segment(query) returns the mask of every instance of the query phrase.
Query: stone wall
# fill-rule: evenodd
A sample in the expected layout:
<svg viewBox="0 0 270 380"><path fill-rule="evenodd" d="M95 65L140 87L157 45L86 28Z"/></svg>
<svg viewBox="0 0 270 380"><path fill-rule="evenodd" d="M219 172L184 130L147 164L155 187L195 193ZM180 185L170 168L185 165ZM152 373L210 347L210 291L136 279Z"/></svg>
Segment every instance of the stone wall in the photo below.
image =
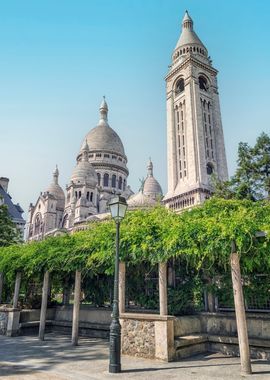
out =
<svg viewBox="0 0 270 380"><path fill-rule="evenodd" d="M176 317L174 325L174 335L179 336L190 335L196 333L206 333L212 335L220 335L237 337L236 317L234 313L201 313L197 315ZM246 313L247 320L248 334L250 338L270 339L270 314L250 313Z"/></svg>
<svg viewBox="0 0 270 380"><path fill-rule="evenodd" d="M122 342L122 353L124 354L152 359L158 359L166 361L171 361L174 356L174 334L173 327L174 317L168 316L163 316L152 314L124 313L120 315L120 321L122 328L121 334Z"/></svg>
<svg viewBox="0 0 270 380"><path fill-rule="evenodd" d="M176 354L176 359L187 357L199 352L211 351L216 352L218 351L228 355L239 356L239 351L235 313L201 313L197 315L176 317L174 325L174 330ZM251 357L256 358L261 358L270 360L270 314L247 313L247 325Z"/></svg>
<svg viewBox="0 0 270 380"><path fill-rule="evenodd" d="M132 356L136 356L148 358L155 358L155 325L154 321L150 321L129 319L122 319L121 323L122 329L122 353L127 354Z"/></svg>
<svg viewBox="0 0 270 380"><path fill-rule="evenodd" d="M0 335L4 335L6 334L8 319L8 313L5 311L0 311Z"/></svg>

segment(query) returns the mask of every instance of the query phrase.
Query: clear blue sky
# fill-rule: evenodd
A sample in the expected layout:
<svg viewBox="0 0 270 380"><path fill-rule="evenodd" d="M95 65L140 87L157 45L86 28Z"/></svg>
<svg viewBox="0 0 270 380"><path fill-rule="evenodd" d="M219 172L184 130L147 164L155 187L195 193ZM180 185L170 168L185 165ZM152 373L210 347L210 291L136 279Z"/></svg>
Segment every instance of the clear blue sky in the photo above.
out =
<svg viewBox="0 0 270 380"><path fill-rule="evenodd" d="M270 68L270 25L269 21L270 0L228 0L224 1L210 0L63 0L29 1L1 0L0 5L0 176L10 177L10 192L15 202L20 202L26 212L30 202L36 201L40 191L44 191L50 182L52 170L57 162L60 172L60 182L63 187L69 180L81 142L88 131L95 126L98 120L98 107L105 93L109 106L109 122L122 138L128 158L129 182L135 191L139 186L139 178L145 176L147 159L150 155L154 163L154 171L165 192L167 187L166 154L165 76L172 52L180 33L180 26L184 12L187 8L194 21L195 30L207 48L219 73L218 79L226 147L230 174L234 173L238 142L247 140L251 145L262 131L270 133Z"/></svg>

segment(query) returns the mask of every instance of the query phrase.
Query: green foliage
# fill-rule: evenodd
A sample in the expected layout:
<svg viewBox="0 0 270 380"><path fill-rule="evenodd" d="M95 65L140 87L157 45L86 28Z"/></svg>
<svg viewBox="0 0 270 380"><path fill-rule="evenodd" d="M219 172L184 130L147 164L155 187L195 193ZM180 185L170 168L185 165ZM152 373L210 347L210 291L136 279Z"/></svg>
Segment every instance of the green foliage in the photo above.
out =
<svg viewBox="0 0 270 380"><path fill-rule="evenodd" d="M270 206L269 202L258 202L216 199L212 198L199 207L194 208L190 211L177 215L161 207L150 210L141 210L129 212L121 225L121 243L120 250L121 260L135 264L146 262L153 264L184 254L198 267L210 268L214 264L223 266L227 265L231 247L231 241L235 239L243 262L249 271L262 266L269 268L270 261L269 254ZM79 269L97 274L104 273L109 274L113 273L113 268L115 249L115 226L112 220L101 222L91 223L89 229L68 235L53 237L40 241L0 248L0 270L12 277L17 270L23 271L25 275L30 277L46 270L64 275ZM255 239L257 231L264 231L268 232L266 239Z"/></svg>
<svg viewBox="0 0 270 380"><path fill-rule="evenodd" d="M215 190L216 197L221 197L227 199L246 199L254 201L265 198L266 195L270 200L270 136L263 132L257 139L253 148L246 143L240 142L238 149L238 157L237 164L238 164L235 175L228 181L222 182L213 177L213 183Z"/></svg>
<svg viewBox="0 0 270 380"><path fill-rule="evenodd" d="M16 243L20 242L20 237L15 225L9 216L7 207L5 204L1 204L3 205L0 205L0 247L8 246L13 244Z"/></svg>
<svg viewBox="0 0 270 380"><path fill-rule="evenodd" d="M130 266L141 266L147 274L147 269L156 267L157 263L179 258L183 258L184 267L189 269L186 277L199 278L206 282L215 276L228 272L231 241L235 239L240 256L243 275L255 273L270 273L270 203L266 201L256 202L212 198L203 204L179 215L175 214L160 206L150 210L139 210L128 213L121 225L121 234L120 257ZM44 270L49 270L58 284L63 284L65 277L77 269L81 270L86 281L85 290L86 301L98 305L109 304L111 283L103 281L114 272L115 242L115 223L111 220L91 223L87 230L56 237L51 237L42 241L4 247L0 248L0 269L5 275L8 284L14 281L16 271L22 271L25 284L32 281L41 284ZM170 290L169 297L178 297L172 304L172 311L186 313L191 309L200 308L204 283L184 280L177 290ZM157 287L147 292L136 292L135 282L142 283L143 275L134 270L132 276L130 293L137 303L152 307L158 304ZM266 238L256 238L257 231L266 231Z"/></svg>
<svg viewBox="0 0 270 380"><path fill-rule="evenodd" d="M203 309L203 294L204 284L199 276L193 277L190 276L186 281L180 283L174 288L168 288L168 298L169 314L177 315L190 314Z"/></svg>

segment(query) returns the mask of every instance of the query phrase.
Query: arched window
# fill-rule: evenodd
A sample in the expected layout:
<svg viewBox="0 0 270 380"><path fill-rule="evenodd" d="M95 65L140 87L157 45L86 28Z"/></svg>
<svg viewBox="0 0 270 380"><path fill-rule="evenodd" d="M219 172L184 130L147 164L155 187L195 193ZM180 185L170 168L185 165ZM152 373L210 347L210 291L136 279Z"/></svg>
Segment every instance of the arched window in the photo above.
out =
<svg viewBox="0 0 270 380"><path fill-rule="evenodd" d="M93 202L93 192L91 192L90 197L90 201Z"/></svg>
<svg viewBox="0 0 270 380"><path fill-rule="evenodd" d="M202 76L199 76L199 86L200 90L207 92L208 90L208 86L206 78Z"/></svg>
<svg viewBox="0 0 270 380"><path fill-rule="evenodd" d="M34 235L39 234L41 231L41 218L40 214L38 214L35 219L34 226Z"/></svg>
<svg viewBox="0 0 270 380"><path fill-rule="evenodd" d="M112 187L115 188L116 188L116 176L114 173L112 176Z"/></svg>
<svg viewBox="0 0 270 380"><path fill-rule="evenodd" d="M88 201L89 199L89 191L87 191L87 196L86 197Z"/></svg>
<svg viewBox="0 0 270 380"><path fill-rule="evenodd" d="M123 189L125 192L126 188L126 179L124 179L123 184Z"/></svg>
<svg viewBox="0 0 270 380"><path fill-rule="evenodd" d="M99 187L101 182L101 177L100 173L97 173L98 183Z"/></svg>
<svg viewBox="0 0 270 380"><path fill-rule="evenodd" d="M185 87L184 80L185 79L181 78L177 81L175 88L175 93L178 94L184 91Z"/></svg>
<svg viewBox="0 0 270 380"><path fill-rule="evenodd" d="M214 169L212 164L210 163L208 163L206 168L207 170L207 174L210 175L213 173Z"/></svg>
<svg viewBox="0 0 270 380"><path fill-rule="evenodd" d="M103 185L104 187L108 187L109 185L109 174L105 173L103 179Z"/></svg>
<svg viewBox="0 0 270 380"><path fill-rule="evenodd" d="M122 178L120 175L118 183L118 187L121 191L122 187Z"/></svg>
<svg viewBox="0 0 270 380"><path fill-rule="evenodd" d="M63 228L67 228L68 226L68 214L66 214L63 219L63 220L62 224Z"/></svg>

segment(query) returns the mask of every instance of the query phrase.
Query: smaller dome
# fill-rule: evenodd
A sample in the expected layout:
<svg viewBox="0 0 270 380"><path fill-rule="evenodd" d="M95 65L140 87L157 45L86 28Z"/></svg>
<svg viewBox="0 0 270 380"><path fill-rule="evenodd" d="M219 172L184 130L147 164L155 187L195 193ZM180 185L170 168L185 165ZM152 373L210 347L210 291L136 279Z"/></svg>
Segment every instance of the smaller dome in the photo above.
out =
<svg viewBox="0 0 270 380"><path fill-rule="evenodd" d="M144 182L143 187L143 193L146 195L151 197L155 199L162 197L163 194L162 191L161 187L158 181L154 178L153 173L153 164L151 160L152 159L150 159L147 167L148 171L147 177Z"/></svg>
<svg viewBox="0 0 270 380"><path fill-rule="evenodd" d="M132 208L150 207L155 205L156 203L156 201L152 198L146 195L141 190L136 194L131 196L127 201L129 207Z"/></svg>
<svg viewBox="0 0 270 380"><path fill-rule="evenodd" d="M63 190L59 184L58 183L59 171L57 165L56 168L53 172L53 181L49 186L46 191L47 192L52 195L54 196L57 201L57 207L60 208L64 208L65 200L65 195Z"/></svg>
<svg viewBox="0 0 270 380"><path fill-rule="evenodd" d="M92 165L87 161L85 161L81 160L83 161L78 161L78 162L72 173L71 177L71 181L72 181L76 184L80 183L81 184L85 183L85 182L92 187L94 187L97 185L98 181L97 175Z"/></svg>
<svg viewBox="0 0 270 380"><path fill-rule="evenodd" d="M94 187L97 185L98 181L97 175L93 167L89 161L88 156L89 158L89 147L86 139L81 150L82 154L82 157L80 161L77 161L77 164L73 171L71 178L71 182L72 181L77 184L79 183L81 184L86 183L92 187Z"/></svg>

